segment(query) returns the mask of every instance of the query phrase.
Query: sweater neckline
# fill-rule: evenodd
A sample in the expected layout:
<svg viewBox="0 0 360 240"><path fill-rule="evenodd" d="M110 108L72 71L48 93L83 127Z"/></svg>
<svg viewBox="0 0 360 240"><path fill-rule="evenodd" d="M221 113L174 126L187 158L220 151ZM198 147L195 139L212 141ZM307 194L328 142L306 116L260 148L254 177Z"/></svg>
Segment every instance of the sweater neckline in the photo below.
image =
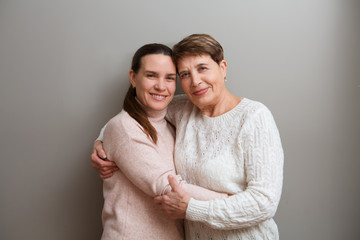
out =
<svg viewBox="0 0 360 240"><path fill-rule="evenodd" d="M207 122L216 122L214 123L221 121L233 118L239 111L242 111L243 107L246 105L249 100L248 98L242 97L242 99L234 108L227 112L218 116L214 117L210 117L203 114L199 111L201 115L203 120Z"/></svg>

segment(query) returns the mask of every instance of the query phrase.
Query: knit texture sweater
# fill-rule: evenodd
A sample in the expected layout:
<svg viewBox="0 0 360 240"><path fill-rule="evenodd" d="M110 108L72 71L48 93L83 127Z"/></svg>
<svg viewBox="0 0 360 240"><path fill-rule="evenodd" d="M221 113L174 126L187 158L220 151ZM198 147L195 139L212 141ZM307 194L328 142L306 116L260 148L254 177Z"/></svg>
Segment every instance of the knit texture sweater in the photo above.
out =
<svg viewBox="0 0 360 240"><path fill-rule="evenodd" d="M185 229L187 240L230 239L279 239L278 230L273 218L281 196L283 176L283 165L284 155L278 130L271 112L261 103L245 98L232 110L217 117L208 117L201 114L200 110L189 101L186 96L176 96L170 105L167 116L170 122L176 126L175 163L177 173L181 175L186 182L219 192L225 192L233 195L228 198L206 201L201 201L191 198L186 213Z"/></svg>
<svg viewBox="0 0 360 240"><path fill-rule="evenodd" d="M110 120L106 126L103 137L104 148L110 161L115 161L120 170L115 172L113 176L104 180L103 186L104 204L102 216L103 226L102 240L117 239L149 239L164 240L172 239L176 240L184 238L183 220L170 220L153 202L153 197L167 193L171 190L167 178L169 174L176 175L173 161L175 132L173 128L164 118L166 111L151 111L145 108L149 120L157 131L158 138L157 145L145 135L142 126L124 110ZM208 200L227 197L227 194L222 194L188 184L178 175L176 177L183 188L198 200Z"/></svg>

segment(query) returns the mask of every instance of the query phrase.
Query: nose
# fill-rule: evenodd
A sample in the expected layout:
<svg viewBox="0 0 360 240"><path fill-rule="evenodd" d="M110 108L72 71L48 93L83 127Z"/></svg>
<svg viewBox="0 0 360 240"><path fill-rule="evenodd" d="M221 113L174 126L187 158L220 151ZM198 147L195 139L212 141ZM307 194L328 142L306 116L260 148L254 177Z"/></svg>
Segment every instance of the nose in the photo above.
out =
<svg viewBox="0 0 360 240"><path fill-rule="evenodd" d="M193 87L197 87L202 82L200 76L196 73L192 73L191 75L192 85Z"/></svg>
<svg viewBox="0 0 360 240"><path fill-rule="evenodd" d="M156 82L155 87L155 89L159 91L161 91L165 90L165 80L161 78Z"/></svg>

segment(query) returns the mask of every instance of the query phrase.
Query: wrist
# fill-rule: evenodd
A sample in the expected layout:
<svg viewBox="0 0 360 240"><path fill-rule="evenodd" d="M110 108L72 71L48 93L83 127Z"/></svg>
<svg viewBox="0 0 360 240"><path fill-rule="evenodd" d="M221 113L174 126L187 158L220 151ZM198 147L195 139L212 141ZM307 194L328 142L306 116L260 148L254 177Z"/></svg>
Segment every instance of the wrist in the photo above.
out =
<svg viewBox="0 0 360 240"><path fill-rule="evenodd" d="M185 216L187 220L196 221L201 221L207 217L208 216L209 206L209 201L201 201L191 198L189 201L186 211L186 216Z"/></svg>

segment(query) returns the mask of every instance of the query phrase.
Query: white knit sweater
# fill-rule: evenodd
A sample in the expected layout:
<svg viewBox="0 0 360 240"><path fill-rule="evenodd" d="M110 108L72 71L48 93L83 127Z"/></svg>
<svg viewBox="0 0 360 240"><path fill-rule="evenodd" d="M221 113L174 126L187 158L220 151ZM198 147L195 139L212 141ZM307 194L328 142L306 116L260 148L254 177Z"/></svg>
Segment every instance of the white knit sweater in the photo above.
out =
<svg viewBox="0 0 360 240"><path fill-rule="evenodd" d="M271 112L261 103L245 98L232 110L220 116L212 118L202 115L198 108L189 101L185 95L175 97L168 109L168 118L176 127L175 163L176 171L188 182L218 192L225 192L234 195L225 199L206 201L190 200L186 214L185 230L186 229L186 240L195 239L228 239L279 239L277 227L272 218L276 211L281 195L283 176L283 152L279 133Z"/></svg>

